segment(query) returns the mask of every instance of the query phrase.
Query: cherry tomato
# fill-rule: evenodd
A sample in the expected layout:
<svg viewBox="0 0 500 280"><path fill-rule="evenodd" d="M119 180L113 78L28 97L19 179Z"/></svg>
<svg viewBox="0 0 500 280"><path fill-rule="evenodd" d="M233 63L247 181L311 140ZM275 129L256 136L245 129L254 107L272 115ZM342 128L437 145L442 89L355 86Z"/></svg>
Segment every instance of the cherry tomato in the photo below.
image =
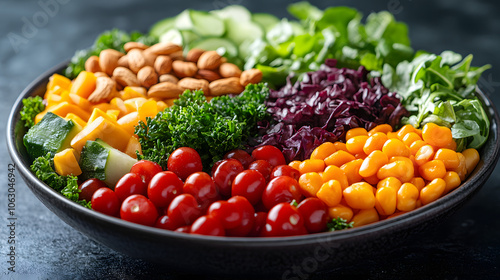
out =
<svg viewBox="0 0 500 280"><path fill-rule="evenodd" d="M120 210L120 215L121 219L135 223L144 225L149 226L154 226L156 221L158 217L158 213L156 208L152 202L146 197L142 195L138 194L134 194L125 199L122 204Z"/></svg>
<svg viewBox="0 0 500 280"><path fill-rule="evenodd" d="M277 177L282 176L288 176L293 178L298 181L300 176L300 172L296 169L288 165L280 165L274 167L271 172L270 177L271 180Z"/></svg>
<svg viewBox="0 0 500 280"><path fill-rule="evenodd" d="M224 159L220 160L218 160L218 161L214 163L211 169L211 172L213 178L213 175L218 167L223 161L224 163Z"/></svg>
<svg viewBox="0 0 500 280"><path fill-rule="evenodd" d="M168 230L170 230L172 231L176 229L175 227L168 216L166 215L162 215L164 216L160 216L156 221L154 226L157 228Z"/></svg>
<svg viewBox="0 0 500 280"><path fill-rule="evenodd" d="M215 171L212 175L214 181L217 187L220 194L225 197L229 197L231 194L231 190L232 182L236 176L236 175L245 170L243 166L238 160L234 159L227 159L222 161L215 170Z"/></svg>
<svg viewBox="0 0 500 280"><path fill-rule="evenodd" d="M192 224L190 233L195 234L205 235L218 236L225 236L225 232L223 227L220 221L215 218L211 216L206 215L200 217Z"/></svg>
<svg viewBox="0 0 500 280"><path fill-rule="evenodd" d="M269 182L264 191L262 197L262 201L264 205L268 210L272 208L279 203L284 202L289 203L294 200L298 202L300 201L302 196L300 190L297 180L287 176L281 176L273 179Z"/></svg>
<svg viewBox="0 0 500 280"><path fill-rule="evenodd" d="M256 212L255 215L255 220L254 225L248 236L253 237L257 237L261 235L261 232L262 230L265 226L267 217L267 213L265 212Z"/></svg>
<svg viewBox="0 0 500 280"><path fill-rule="evenodd" d="M120 208L120 203L114 191L106 187L100 188L96 191L94 193L91 199L92 210L94 210L110 216L118 216Z"/></svg>
<svg viewBox="0 0 500 280"><path fill-rule="evenodd" d="M269 162L272 166L285 165L286 161L281 151L277 148L273 146L269 145L265 145L265 146L258 147L252 151L252 157L257 160L265 160Z"/></svg>
<svg viewBox="0 0 500 280"><path fill-rule="evenodd" d="M91 201L92 197L96 190L107 187L105 183L102 181L96 178L92 178L85 181L77 187L80 189L79 198L80 200L84 200L88 202Z"/></svg>
<svg viewBox="0 0 500 280"><path fill-rule="evenodd" d="M240 149L236 149L229 152L224 155L224 159L227 159L232 158L238 160L243 165L245 169L248 169L249 164L254 160L251 155L246 152L245 151Z"/></svg>
<svg viewBox="0 0 500 280"><path fill-rule="evenodd" d="M173 199L168 208L167 213L173 224L177 228L183 226L190 225L201 215L201 211L199 207L198 203L194 197L190 194L181 194Z"/></svg>
<svg viewBox="0 0 500 280"><path fill-rule="evenodd" d="M241 221L243 214L243 210L235 206L235 204L224 201L217 201L212 203L208 209L207 214L219 220L225 229L230 229L235 228L241 225L242 221Z"/></svg>
<svg viewBox="0 0 500 280"><path fill-rule="evenodd" d="M269 182L271 172L273 167L272 166L268 161L264 160L256 160L252 162L249 165L248 169L252 170L256 170L260 172L264 177L267 183L268 180Z"/></svg>
<svg viewBox="0 0 500 280"><path fill-rule="evenodd" d="M322 232L326 230L329 218L327 206L319 199L313 197L309 197L300 202L297 208L301 214L304 219L304 223L305 227L309 233L313 233Z"/></svg>
<svg viewBox="0 0 500 280"><path fill-rule="evenodd" d="M203 168L201 158L196 150L188 147L182 147L173 151L170 156L167 162L167 168L171 171L178 175L183 181L191 174L195 172L200 172Z"/></svg>
<svg viewBox="0 0 500 280"><path fill-rule="evenodd" d="M180 227L176 229L175 228L175 232L190 233L191 229L191 226L184 226Z"/></svg>
<svg viewBox="0 0 500 280"><path fill-rule="evenodd" d="M162 171L163 171L160 165L154 162L146 160L141 160L137 162L131 167L130 173L135 173L141 176L142 180L147 184L153 177L153 176Z"/></svg>
<svg viewBox="0 0 500 280"><path fill-rule="evenodd" d="M263 175L259 171L255 170L245 170L237 175L233 181L232 186L232 196L240 195L246 197L249 202L253 205L256 205L261 200L262 194L266 186L266 181Z"/></svg>
<svg viewBox="0 0 500 280"><path fill-rule="evenodd" d="M307 232L304 226L304 220L297 208L293 206L288 203L279 203L270 210L267 217L265 226L262 231L262 236L268 237L281 236L290 236L303 234L307 233Z"/></svg>
<svg viewBox="0 0 500 280"><path fill-rule="evenodd" d="M156 206L161 208L168 207L172 200L177 196L183 193L183 186L184 184L180 178L174 173L170 171L165 171L158 173L153 177L149 183L147 190L147 194L149 198Z"/></svg>
<svg viewBox="0 0 500 280"><path fill-rule="evenodd" d="M115 187L115 191L116 195L120 201L124 201L128 197L134 194L140 194L145 196L147 193L147 184L143 180L139 174L135 173L127 173L118 181Z"/></svg>
<svg viewBox="0 0 500 280"><path fill-rule="evenodd" d="M233 204L237 208L241 209L242 213L242 216L240 225L234 228L226 230L226 236L235 236L240 237L247 236L250 231L252 230L255 218L254 216L255 212L254 209L250 203L245 197L239 196L232 196L228 201L228 203Z"/></svg>
<svg viewBox="0 0 500 280"><path fill-rule="evenodd" d="M188 177L185 182L183 188L183 192L193 195L196 199L201 207L201 209L206 209L211 203L220 199L216 186L210 175L204 172L195 172Z"/></svg>

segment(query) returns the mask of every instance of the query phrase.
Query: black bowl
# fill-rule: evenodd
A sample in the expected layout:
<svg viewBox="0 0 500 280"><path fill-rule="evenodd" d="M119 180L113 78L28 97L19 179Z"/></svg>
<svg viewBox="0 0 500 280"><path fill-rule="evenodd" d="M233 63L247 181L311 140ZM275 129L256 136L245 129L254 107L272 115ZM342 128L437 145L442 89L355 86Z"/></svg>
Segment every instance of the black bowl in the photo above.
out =
<svg viewBox="0 0 500 280"><path fill-rule="evenodd" d="M68 64L64 62L42 75L27 87L18 98L12 109L7 126L7 141L10 154L25 182L42 203L69 225L91 238L119 252L135 257L159 263L178 271L230 275L282 275L285 279L321 270L332 269L362 258L386 252L405 241L406 237L436 222L457 209L485 183L497 163L499 152L499 116L489 98L479 91L477 95L486 107L491 120L490 136L484 147L480 150L481 160L471 176L457 189L434 202L410 212L393 218L357 228L335 232L283 238L228 238L192 235L157 229L128 222L87 209L67 199L39 180L30 170L30 163L21 139L26 131L20 119L20 112L23 98L43 94L49 77L54 73L60 72Z"/></svg>

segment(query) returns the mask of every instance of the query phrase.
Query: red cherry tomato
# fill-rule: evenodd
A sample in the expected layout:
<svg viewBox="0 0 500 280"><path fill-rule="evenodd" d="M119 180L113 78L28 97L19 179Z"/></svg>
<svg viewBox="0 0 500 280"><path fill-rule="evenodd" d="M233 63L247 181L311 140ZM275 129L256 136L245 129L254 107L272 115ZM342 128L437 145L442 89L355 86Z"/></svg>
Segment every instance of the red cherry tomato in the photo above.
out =
<svg viewBox="0 0 500 280"><path fill-rule="evenodd" d="M162 171L163 171L160 165L154 162L146 160L140 160L133 165L130 171L130 173L135 173L139 175L146 184L153 178L153 176Z"/></svg>
<svg viewBox="0 0 500 280"><path fill-rule="evenodd" d="M243 166L238 160L234 159L226 159L221 162L217 167L212 175L214 181L217 187L220 194L225 197L229 197L231 194L231 190L232 182L236 176L236 175L245 170Z"/></svg>
<svg viewBox="0 0 500 280"><path fill-rule="evenodd" d="M241 225L242 221L241 221L243 214L243 210L235 206L235 204L230 203L226 201L218 201L213 203L212 203L208 209L207 214L219 220L222 224L225 229L230 229L235 228Z"/></svg>
<svg viewBox="0 0 500 280"><path fill-rule="evenodd" d="M286 176L281 176L273 179L269 182L264 191L262 197L262 201L264 205L268 210L272 208L279 203L283 202L288 203L292 202L294 200L298 202L300 201L302 194L301 196L300 188L298 182L294 179L290 177Z"/></svg>
<svg viewBox="0 0 500 280"><path fill-rule="evenodd" d="M288 176L293 178L298 181L300 176L300 172L296 169L288 165L278 165L280 166L275 166L271 172L270 178L271 180L277 177L282 176Z"/></svg>
<svg viewBox="0 0 500 280"><path fill-rule="evenodd" d="M106 187L97 190L94 193L91 200L92 209L94 210L110 216L118 216L120 208L120 203L114 191Z"/></svg>
<svg viewBox="0 0 500 280"><path fill-rule="evenodd" d="M200 172L203 168L201 158L196 150L188 147L182 147L173 151L170 156L167 162L167 166L168 170L173 172L179 176L183 181L191 174L195 172Z"/></svg>
<svg viewBox="0 0 500 280"><path fill-rule="evenodd" d="M238 195L246 197L249 202L253 205L255 205L261 201L262 194L266 186L266 181L263 175L259 171L255 170L245 170L237 175L233 181L232 186L232 196L236 196Z"/></svg>
<svg viewBox="0 0 500 280"><path fill-rule="evenodd" d="M256 212L255 215L255 220L254 225L248 236L253 237L257 237L261 235L261 232L262 230L265 226L267 217L267 213L265 212Z"/></svg>
<svg viewBox="0 0 500 280"><path fill-rule="evenodd" d="M144 225L149 226L154 226L158 217L158 213L156 208L152 202L146 197L138 194L134 194L125 199L122 204L120 210L120 215L121 219L135 223Z"/></svg>
<svg viewBox="0 0 500 280"><path fill-rule="evenodd" d="M154 226L157 228L168 230L170 230L172 231L176 229L175 227L168 216L167 215L163 215L158 218Z"/></svg>
<svg viewBox="0 0 500 280"><path fill-rule="evenodd" d="M327 206L319 199L313 197L309 197L300 202L297 208L301 214L304 219L304 223L305 227L309 233L313 233L322 232L326 230L329 218Z"/></svg>
<svg viewBox="0 0 500 280"><path fill-rule="evenodd" d="M140 194L145 196L147 193L147 184L143 180L139 174L135 173L127 173L118 181L115 187L115 191L116 195L120 201L124 201L128 197L134 194Z"/></svg>
<svg viewBox="0 0 500 280"><path fill-rule="evenodd" d="M267 183L268 180L269 182L271 172L273 167L272 166L268 161L264 160L256 160L252 162L249 165L248 169L252 170L256 170L260 172L264 177Z"/></svg>
<svg viewBox="0 0 500 280"><path fill-rule="evenodd" d="M213 178L213 175L218 167L223 161L224 163L224 158L223 160L219 160L213 164L212 168L211 169L211 173Z"/></svg>
<svg viewBox="0 0 500 280"><path fill-rule="evenodd" d="M223 227L220 221L215 218L211 216L206 215L200 217L192 224L190 233L195 234L205 235L218 236L225 236L225 232Z"/></svg>
<svg viewBox="0 0 500 280"><path fill-rule="evenodd" d="M161 208L168 207L172 200L177 196L183 193L183 186L184 184L180 178L174 173L170 171L164 171L159 173L158 173L153 177L149 183L147 190L148 197L156 206Z"/></svg>
<svg viewBox="0 0 500 280"><path fill-rule="evenodd" d="M175 232L190 233L191 229L191 226L184 226L180 227L176 229L175 228Z"/></svg>
<svg viewBox="0 0 500 280"><path fill-rule="evenodd" d="M167 213L173 224L177 228L183 226L190 225L201 215L201 211L199 207L198 203L194 197L190 194L181 194L173 199L168 208Z"/></svg>
<svg viewBox="0 0 500 280"><path fill-rule="evenodd" d="M248 169L249 164L254 160L251 155L246 152L245 151L240 149L236 149L229 152L224 155L224 159L227 159L232 158L238 160L243 165L245 169Z"/></svg>
<svg viewBox="0 0 500 280"><path fill-rule="evenodd" d="M185 182L183 188L183 192L193 195L196 199L200 205L202 209L206 209L211 203L220 199L216 186L210 175L204 172L195 172L188 177Z"/></svg>
<svg viewBox="0 0 500 280"><path fill-rule="evenodd" d="M80 200L84 200L88 202L91 201L93 194L100 188L107 188L106 184L102 181L96 178L92 178L85 181L77 187L80 189L79 198Z"/></svg>
<svg viewBox="0 0 500 280"><path fill-rule="evenodd" d="M240 225L234 228L226 230L226 236L233 236L240 237L247 236L251 230L252 230L255 218L254 216L255 212L254 209L250 203L245 197L239 196L232 196L228 201L228 203L233 204L237 208L241 209L242 213L242 216Z"/></svg>
<svg viewBox="0 0 500 280"><path fill-rule="evenodd" d="M285 236L290 236L303 234L307 233L304 224L304 220L297 208L293 206L288 203L279 203L270 210L267 217L265 226L262 231L262 235L266 237Z"/></svg>
<svg viewBox="0 0 500 280"><path fill-rule="evenodd" d="M258 147L252 151L252 157L257 160L265 160L269 162L272 166L285 165L286 161L281 151L277 148L273 146L269 145L265 145L265 146Z"/></svg>

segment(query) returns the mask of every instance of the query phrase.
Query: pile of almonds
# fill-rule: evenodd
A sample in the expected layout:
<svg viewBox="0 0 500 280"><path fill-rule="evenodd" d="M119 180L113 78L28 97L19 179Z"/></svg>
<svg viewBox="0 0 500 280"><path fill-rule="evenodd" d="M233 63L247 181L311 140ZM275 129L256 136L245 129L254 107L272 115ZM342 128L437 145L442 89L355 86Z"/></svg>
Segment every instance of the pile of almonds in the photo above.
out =
<svg viewBox="0 0 500 280"><path fill-rule="evenodd" d="M134 87L143 87L148 97L162 99L178 98L185 90L203 90L206 96L216 96L241 93L247 84L260 82L262 78L262 72L256 68L242 71L234 64L228 62L215 51L206 51L199 49L191 49L184 58L182 46L167 42L160 43L150 46L137 42L129 42L124 45L126 54L113 49L102 50L99 56L92 56L85 62L85 70L96 75L96 89L88 98L92 103L107 102L116 96L117 92L127 86Z"/></svg>

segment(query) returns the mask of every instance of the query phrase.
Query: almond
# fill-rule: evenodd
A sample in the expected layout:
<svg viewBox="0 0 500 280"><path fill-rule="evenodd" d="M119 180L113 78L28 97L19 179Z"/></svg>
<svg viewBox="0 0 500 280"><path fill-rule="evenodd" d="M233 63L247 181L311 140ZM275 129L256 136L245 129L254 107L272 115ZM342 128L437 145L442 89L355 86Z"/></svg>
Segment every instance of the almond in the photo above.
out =
<svg viewBox="0 0 500 280"><path fill-rule="evenodd" d="M192 77L197 73L198 69L195 63L191 62L186 62L178 60L174 60L172 64L172 68L176 76L180 78L188 77Z"/></svg>
<svg viewBox="0 0 500 280"><path fill-rule="evenodd" d="M119 58L123 56L124 54L120 52L113 49L108 49L101 51L101 52L99 56L99 64L102 71L111 76L114 70L118 65L118 62Z"/></svg>
<svg viewBox="0 0 500 280"><path fill-rule="evenodd" d="M170 82L176 84L178 83L179 79L173 75L169 74L163 74L165 75L161 75L159 78L160 83L165 82Z"/></svg>
<svg viewBox="0 0 500 280"><path fill-rule="evenodd" d="M96 80L96 87L94 91L89 95L88 100L89 101L93 103L105 102L109 102L113 97L117 96L116 83L111 78L107 77L98 77Z"/></svg>
<svg viewBox="0 0 500 280"><path fill-rule="evenodd" d="M110 78L109 77L106 73L102 72L95 72L94 75L96 78L99 77L106 77Z"/></svg>
<svg viewBox="0 0 500 280"><path fill-rule="evenodd" d="M202 70L198 70L198 72L195 76L195 78L202 79L204 79L210 82L220 79L221 79L221 76L216 72L211 70L201 69Z"/></svg>
<svg viewBox="0 0 500 280"><path fill-rule="evenodd" d="M221 64L222 63L221 59L222 57L215 51L207 51L203 53L202 53L199 58L197 64L198 68L201 69L214 70L218 68Z"/></svg>
<svg viewBox="0 0 500 280"><path fill-rule="evenodd" d="M187 54L186 57L186 61L197 63L199 59L199 58L205 51L201 49L196 48L192 48Z"/></svg>
<svg viewBox="0 0 500 280"><path fill-rule="evenodd" d="M116 77L111 77L111 78L116 84L116 88L119 92L120 91L124 89L124 86L119 83L116 79Z"/></svg>
<svg viewBox="0 0 500 280"><path fill-rule="evenodd" d="M236 77L232 77L230 78L226 78L217 80L210 83L209 86L210 94L214 96L226 95L227 94L237 94L241 93L244 89L244 88L240 83L240 79Z"/></svg>
<svg viewBox="0 0 500 280"><path fill-rule="evenodd" d="M243 71L240 77L240 81L241 85L245 86L251 83L254 84L259 83L262 79L263 74L262 73L260 70L256 69L251 69Z"/></svg>
<svg viewBox="0 0 500 280"><path fill-rule="evenodd" d="M158 76L153 67L149 66L146 66L139 70L137 74L137 78L142 86L146 88L148 88L157 83L158 83Z"/></svg>
<svg viewBox="0 0 500 280"><path fill-rule="evenodd" d="M169 56L163 55L157 57L154 63L154 68L158 75L161 75L169 73L172 69L172 60Z"/></svg>
<svg viewBox="0 0 500 280"><path fill-rule="evenodd" d="M179 86L185 90L203 90L203 91L205 95L209 95L209 83L208 81L203 79L187 78L183 78L178 82L178 86Z"/></svg>
<svg viewBox="0 0 500 280"><path fill-rule="evenodd" d="M168 55L174 53L178 51L182 51L182 47L178 45L174 44L170 42L160 42L148 48L148 52L158 55Z"/></svg>
<svg viewBox="0 0 500 280"><path fill-rule="evenodd" d="M92 56L88 58L85 63L85 70L92 73L101 72L101 68L99 64L99 57L95 56Z"/></svg>
<svg viewBox="0 0 500 280"><path fill-rule="evenodd" d="M123 86L140 86L140 84L138 80L136 75L129 69L124 67L117 67L113 72L113 77L117 82L119 84Z"/></svg>
<svg viewBox="0 0 500 280"><path fill-rule="evenodd" d="M153 53L147 50L150 50L148 49L147 49L143 51L143 56L145 57L146 61L146 65L150 66L154 66L154 63L158 56L158 55Z"/></svg>
<svg viewBox="0 0 500 280"><path fill-rule="evenodd" d="M160 98L164 99L171 98L178 98L180 94L184 93L183 92L183 89L179 86L176 84L169 82L163 82L152 86L149 90L148 93L148 97L153 98Z"/></svg>
<svg viewBox="0 0 500 280"><path fill-rule="evenodd" d="M120 58L118 61L118 66L129 68L128 56L126 55L125 55L121 57Z"/></svg>
<svg viewBox="0 0 500 280"><path fill-rule="evenodd" d="M128 56L129 68L135 73L136 73L145 66L147 65L147 63L146 59L143 54L143 51L138 49L133 49L126 55Z"/></svg>
<svg viewBox="0 0 500 280"><path fill-rule="evenodd" d="M183 61L185 60L184 58L183 51L179 51L175 52L169 55L170 56L172 60L179 60Z"/></svg>
<svg viewBox="0 0 500 280"><path fill-rule="evenodd" d="M124 50L128 53L130 50L135 49L144 50L150 47L142 43L138 42L128 42L124 44Z"/></svg>
<svg viewBox="0 0 500 280"><path fill-rule="evenodd" d="M231 77L240 77L242 72L237 65L230 63L229 63L225 62L227 63L222 63L219 68L219 72L221 76L226 78Z"/></svg>

